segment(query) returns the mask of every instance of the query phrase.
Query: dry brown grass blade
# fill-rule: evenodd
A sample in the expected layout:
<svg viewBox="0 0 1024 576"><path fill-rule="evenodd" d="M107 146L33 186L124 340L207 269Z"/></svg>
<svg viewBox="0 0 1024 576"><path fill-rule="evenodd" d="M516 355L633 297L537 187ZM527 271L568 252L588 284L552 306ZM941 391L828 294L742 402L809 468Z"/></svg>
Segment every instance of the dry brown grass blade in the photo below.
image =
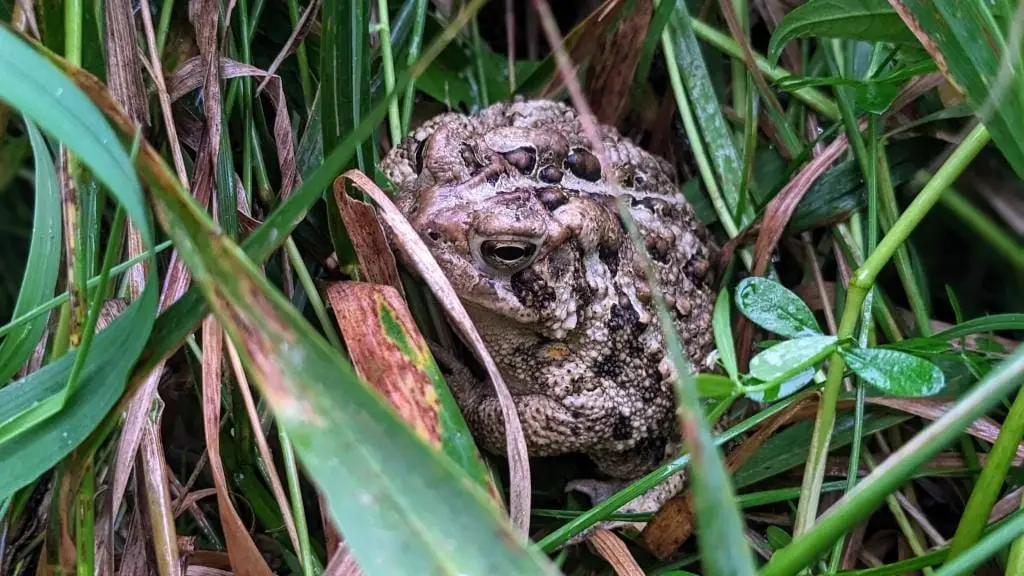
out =
<svg viewBox="0 0 1024 576"><path fill-rule="evenodd" d="M266 75L257 88L255 92L256 98L263 91L271 77L275 76L277 70L283 61L295 51L298 45L302 42L309 32L312 23L320 5L320 0L312 0L308 5L301 15L293 31L283 46L266 71Z"/></svg>
<svg viewBox="0 0 1024 576"><path fill-rule="evenodd" d="M366 176L356 169L345 173L335 180L334 189L344 192L345 180L349 180L372 199L378 208L379 217L391 231L397 246L404 254L407 261L425 282L447 314L451 322L484 367L495 389L497 399L501 407L507 439L506 448L510 471L510 516L512 522L524 535L528 534L531 496L530 469L525 439L518 413L511 395L497 367L449 281L435 261L426 246L388 196Z"/></svg>
<svg viewBox="0 0 1024 576"><path fill-rule="evenodd" d="M692 490L688 489L669 500L654 516L641 533L645 545L656 557L664 559L680 547L694 533L694 511ZM737 470L780 428L797 420L806 407L816 405L814 397L807 397L791 405L767 421L751 436L727 456L725 464L727 471L731 474Z"/></svg>
<svg viewBox="0 0 1024 576"><path fill-rule="evenodd" d="M758 87L760 95L777 114L784 115L784 111L782 107L757 64L752 48L738 21L731 0L719 0L719 5L723 16L726 21L729 31L733 38L741 47L743 56L743 61L752 79Z"/></svg>
<svg viewBox="0 0 1024 576"><path fill-rule="evenodd" d="M71 173L72 156L62 144L59 148L59 163L58 178L61 191L61 198L63 213L66 277L68 285L69 299L67 304L70 308L69 339L69 348L76 348L80 344L82 326L84 326L87 302L84 291L85 287L80 285L75 271L77 254L76 243L79 237L79 200L75 179Z"/></svg>
<svg viewBox="0 0 1024 576"><path fill-rule="evenodd" d="M23 32L27 30L36 41L41 38L32 0L16 0L11 20L11 25L16 29ZM1 121L0 126L4 126Z"/></svg>
<svg viewBox="0 0 1024 576"><path fill-rule="evenodd" d="M873 397L865 398L866 403L883 406L911 414L929 420L937 420L954 407L957 402L930 398ZM973 421L965 431L969 434L990 444L994 443L1002 427L996 421L986 416ZM1015 454L1015 462L1024 461L1024 443L1018 445Z"/></svg>
<svg viewBox="0 0 1024 576"><path fill-rule="evenodd" d="M149 5L144 5L140 11L150 61L148 69L150 70L156 90L171 153L177 175L185 190L190 188L188 176L184 163L177 134L177 129L171 108L171 103L167 89L158 49Z"/></svg>
<svg viewBox="0 0 1024 576"><path fill-rule="evenodd" d="M226 345L230 362L237 384L242 395L246 410L257 446L266 468L270 480L272 492L276 500L293 546L293 551L299 552L299 541L290 502L285 492L275 465L275 461L271 452L262 428L256 406L246 374L233 343L227 339Z"/></svg>
<svg viewBox="0 0 1024 576"><path fill-rule="evenodd" d="M613 126L617 125L627 106L633 83L625 80L633 78L639 61L653 12L653 2L649 0L638 0L632 3L624 3L620 12L629 12L621 15L615 30L610 30L600 36L595 54L592 56L586 86L586 95L593 108L594 113L600 122Z"/></svg>
<svg viewBox="0 0 1024 576"><path fill-rule="evenodd" d="M439 427L439 407L433 383L423 368L406 355L410 351L419 355L429 355L429 348L419 332L402 296L391 286L358 282L334 282L327 286L324 292L335 314L353 365L360 377L384 396L400 416L422 438L435 447L441 447L441 433ZM380 329L381 315L386 309L405 335L411 350L407 351Z"/></svg>
<svg viewBox="0 0 1024 576"><path fill-rule="evenodd" d="M772 252L777 245L796 207L815 181L824 174L847 148L847 139L845 135L840 135L800 171L766 206L755 247L753 267L751 271L751 276L762 276L766 272ZM754 325L740 314L737 320L737 353L740 370L745 372L752 352Z"/></svg>
<svg viewBox="0 0 1024 576"><path fill-rule="evenodd" d="M344 185L340 185L336 182L334 189L334 197L346 231L352 243L358 262L360 271L368 282L392 287L404 297L404 290L398 274L397 263L374 211L372 207L351 197L346 193Z"/></svg>
<svg viewBox="0 0 1024 576"><path fill-rule="evenodd" d="M267 93L275 109L274 130L275 147L278 157L278 163L281 174L281 183L278 193L281 199L287 198L298 183L299 179L296 166L291 121L280 77L271 74L261 69L226 58L220 58L220 76L225 79L246 76L265 78L269 89ZM192 58L181 65L167 80L169 96L172 102L201 86L204 79L202 67L204 63L201 58Z"/></svg>
<svg viewBox="0 0 1024 576"><path fill-rule="evenodd" d="M152 573L149 565L145 533L142 520L142 512L139 508L135 508L131 511L132 516L129 522L129 530L119 572L120 576L129 576L148 575Z"/></svg>
<svg viewBox="0 0 1024 576"><path fill-rule="evenodd" d="M224 337L222 330L212 315L204 319L202 331L203 369L202 374L204 430L210 467L217 493L219 516L232 568L235 574L270 576L272 572L260 553L232 503L220 453L220 419L222 368Z"/></svg>
<svg viewBox="0 0 1024 576"><path fill-rule="evenodd" d="M148 374L128 406L114 462L114 478L111 493L112 511L116 514L119 509L134 463L148 411L156 395L157 387L162 376L166 359L162 359L153 370ZM172 256L163 287L158 311L163 312L186 292L191 280L191 275L175 251ZM196 198L205 206L209 198Z"/></svg>
<svg viewBox="0 0 1024 576"><path fill-rule="evenodd" d="M111 93L135 125L144 127L150 124L148 100L143 84L140 66L137 56L137 34L130 0L108 0L104 2L106 58L106 80Z"/></svg>
<svg viewBox="0 0 1024 576"><path fill-rule="evenodd" d="M143 480L149 541L154 551L158 574L162 576L181 576L181 564L170 494L166 477L165 461L159 431L159 415L156 422L147 419L143 432L143 440L140 445L138 471Z"/></svg>
<svg viewBox="0 0 1024 576"><path fill-rule="evenodd" d="M610 17L619 6L623 4L622 0L603 0L605 1L577 24L563 39L563 46L568 52L569 60L576 62L584 61L594 51L600 36L614 19ZM538 60L539 48L537 25L540 19L539 13L535 10L527 10L527 17L526 26L529 39L527 59ZM560 75L554 75L542 89L537 92L537 96L543 98L551 98L564 87L564 77Z"/></svg>
<svg viewBox="0 0 1024 576"><path fill-rule="evenodd" d="M633 557L621 539L612 532L606 529L597 529L590 535L588 542L600 556L606 560L618 576L644 576L645 573Z"/></svg>

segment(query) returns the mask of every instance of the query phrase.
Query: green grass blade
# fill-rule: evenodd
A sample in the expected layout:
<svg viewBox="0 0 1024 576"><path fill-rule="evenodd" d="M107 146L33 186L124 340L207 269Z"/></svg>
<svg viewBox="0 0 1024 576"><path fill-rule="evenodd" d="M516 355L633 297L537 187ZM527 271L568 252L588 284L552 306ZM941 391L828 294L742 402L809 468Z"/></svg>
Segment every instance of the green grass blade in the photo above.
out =
<svg viewBox="0 0 1024 576"><path fill-rule="evenodd" d="M31 245L16 306L12 317L18 317L50 299L53 295L60 268L60 257L62 246L61 204L56 172L49 150L39 131L31 121L26 120L25 124L32 146L35 163L35 204ZM0 345L0 386L4 385L28 359L45 331L47 317L39 317L33 321L25 323L6 337Z"/></svg>
<svg viewBox="0 0 1024 576"><path fill-rule="evenodd" d="M81 364L79 383L65 403L64 396L77 352L66 353L54 363L0 390L0 461L8 463L0 473L0 498L31 481L62 458L92 431L121 395L130 369L137 359L153 326L157 300L155 275L138 300L95 339L88 359ZM153 233L139 183L127 153L105 118L93 103L61 70L6 28L0 27L0 77L19 78L18 82L0 82L0 97L59 140L90 168L98 180L106 184L138 227L147 245L152 246Z"/></svg>
<svg viewBox="0 0 1024 576"><path fill-rule="evenodd" d="M148 245L153 245L153 232L142 191L130 161L119 140L104 117L81 91L53 64L7 28L0 27L0 78L9 79L0 84L0 99L19 111L72 150L93 173L114 195L125 208L129 216L139 229Z"/></svg>
<svg viewBox="0 0 1024 576"><path fill-rule="evenodd" d="M56 464L90 434L121 396L128 374L142 350L152 324L157 302L157 294L150 282L140 298L127 309L95 338L75 391L62 409L0 444L0 493L0 499L5 498ZM11 412L61 393L65 387L77 352L72 351L34 373L0 390L0 421L6 421Z"/></svg>
<svg viewBox="0 0 1024 576"><path fill-rule="evenodd" d="M913 35L887 0L811 0L789 12L779 23L772 36L768 51L768 59L774 62L788 42L796 38L811 36L830 38L842 38L881 42L914 42Z"/></svg>
<svg viewBox="0 0 1024 576"><path fill-rule="evenodd" d="M1003 31L996 28L987 2L967 2L956 0L893 0L893 5L922 41L947 77L962 89L969 105L982 119L992 138L1019 176L1024 177L1024 76L1019 65L1003 61L1008 53L1019 53L1019 50L1008 50Z"/></svg>

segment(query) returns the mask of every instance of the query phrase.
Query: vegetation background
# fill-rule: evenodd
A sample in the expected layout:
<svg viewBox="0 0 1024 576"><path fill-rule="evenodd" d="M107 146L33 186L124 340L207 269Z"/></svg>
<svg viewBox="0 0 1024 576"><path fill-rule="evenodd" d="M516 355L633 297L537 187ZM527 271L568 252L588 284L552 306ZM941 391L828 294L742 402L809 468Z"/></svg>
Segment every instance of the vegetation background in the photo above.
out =
<svg viewBox="0 0 1024 576"><path fill-rule="evenodd" d="M0 574L548 574L1024 574L1022 491L1024 283L1024 68L1021 57L1024 4L1010 0L606 0L602 2L369 0L0 1ZM478 454L425 342L473 341L473 331L411 237L397 234L417 270L396 272L364 199L397 228L376 163L391 145L426 118L450 109L470 112L516 95L568 100L676 164L683 191L727 251L714 323L721 370L679 382L680 424L690 432L682 455L598 505L562 489L582 466L571 459L528 463L514 433L511 459ZM686 466L689 487L652 517L615 516L619 506ZM594 529L610 519L649 520L643 532ZM670 339L673 361L686 365L677 340Z"/></svg>

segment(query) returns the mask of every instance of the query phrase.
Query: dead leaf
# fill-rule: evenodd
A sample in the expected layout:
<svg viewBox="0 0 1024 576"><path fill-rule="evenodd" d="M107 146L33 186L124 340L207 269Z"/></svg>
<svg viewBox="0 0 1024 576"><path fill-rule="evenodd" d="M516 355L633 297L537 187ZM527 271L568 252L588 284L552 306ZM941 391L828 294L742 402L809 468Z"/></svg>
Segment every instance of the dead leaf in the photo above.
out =
<svg viewBox="0 0 1024 576"><path fill-rule="evenodd" d="M271 576L272 572L266 563L241 520L230 499L230 489L224 472L220 451L220 418L222 369L224 333L212 315L203 321L202 334L203 366L202 376L204 428L210 467L217 493L219 516L232 569L236 575L250 575Z"/></svg>
<svg viewBox="0 0 1024 576"><path fill-rule="evenodd" d="M335 180L334 188L344 191L345 179L349 181L374 201L380 218L390 231L396 245L405 256L406 260L425 282L444 309L453 325L484 367L494 387L497 400L501 408L506 434L506 450L509 461L510 475L510 520L524 535L528 534L531 492L529 460L521 424L513 399L497 367L448 279L437 264L429 250L388 196L373 183L368 177L357 170L350 170Z"/></svg>
<svg viewBox="0 0 1024 576"><path fill-rule="evenodd" d="M641 568L621 539L612 532L605 529L598 529L591 534L588 541L597 553L608 562L618 576L644 576L645 572Z"/></svg>

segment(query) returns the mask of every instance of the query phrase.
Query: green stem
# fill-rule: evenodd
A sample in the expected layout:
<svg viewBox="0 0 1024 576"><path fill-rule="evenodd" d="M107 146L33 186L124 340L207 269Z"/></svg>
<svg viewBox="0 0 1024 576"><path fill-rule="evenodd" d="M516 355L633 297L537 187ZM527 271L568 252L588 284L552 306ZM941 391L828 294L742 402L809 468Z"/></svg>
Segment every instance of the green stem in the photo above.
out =
<svg viewBox="0 0 1024 576"><path fill-rule="evenodd" d="M482 57L483 52L477 16L475 14L471 20L471 29L473 45L473 51L479 87L481 104L484 107L490 105L484 65Z"/></svg>
<svg viewBox="0 0 1024 576"><path fill-rule="evenodd" d="M411 69L418 59L421 50L426 18L427 0L416 0L415 17L410 37L406 65ZM408 133L410 127L413 103L415 98L415 77L413 77L407 85L403 99L402 114L402 133Z"/></svg>
<svg viewBox="0 0 1024 576"><path fill-rule="evenodd" d="M993 249L1007 260L1017 270L1024 270L1024 247L1005 232L997 225L983 212L975 206L961 194L950 188L941 198L941 204L956 215L962 223L990 245Z"/></svg>
<svg viewBox="0 0 1024 576"><path fill-rule="evenodd" d="M387 0L378 0L378 16L379 20L378 37L380 41L385 90L389 93L395 89L395 70L390 37L391 33L388 6ZM397 99L392 99L389 103L389 111L388 116L391 142L394 147L401 141L402 136L401 121Z"/></svg>
<svg viewBox="0 0 1024 576"><path fill-rule="evenodd" d="M292 511L299 542L299 549L298 553L303 570L303 576L313 576L315 572L314 565L314 557L310 541L307 522L303 502L300 479L293 448L284 427L277 426L278 432L292 507Z"/></svg>
<svg viewBox="0 0 1024 576"><path fill-rule="evenodd" d="M977 567L1004 548L1012 541L1019 538L1024 532L1024 515L1019 515L1011 521L1005 523L987 535L966 553L947 563L937 572L934 576L958 576L964 574L974 574ZM1020 573L1009 568L1005 574L1016 576Z"/></svg>
<svg viewBox="0 0 1024 576"><path fill-rule="evenodd" d="M921 431L899 450L890 456L869 476L830 509L812 529L795 538L790 545L778 550L760 572L760 576L786 576L796 574L816 560L819 554L851 527L868 517L883 500L901 485L922 466L963 433L967 426L983 415L1009 393L1019 387L1024 374L1024 345L993 370L945 414Z"/></svg>
<svg viewBox="0 0 1024 576"><path fill-rule="evenodd" d="M95 573L94 562L94 525L95 472L92 459L90 458L82 462L81 466L82 476L75 498L75 519L76 568L77 576L91 576Z"/></svg>
<svg viewBox="0 0 1024 576"><path fill-rule="evenodd" d="M1018 446L1024 434L1024 389L1021 389L1005 419L987 460L967 503L952 541L949 558L955 558L976 543L981 536L992 508L1001 491Z"/></svg>
<svg viewBox="0 0 1024 576"><path fill-rule="evenodd" d="M307 112L311 110L314 96L305 42L304 40L299 42L296 48L296 58L299 71L300 83L305 107ZM290 20L293 28L297 26L301 15L298 5L297 0L288 0L287 4Z"/></svg>
<svg viewBox="0 0 1024 576"><path fill-rule="evenodd" d="M962 142L915 199L851 278L847 299L837 335L840 339L852 337L857 325L861 307L878 274L938 200L943 191L958 177L989 140L989 133L980 123ZM794 528L794 537L804 533L815 523L831 435L834 427L836 402L840 389L845 366L839 353L831 355L829 371L815 423L808 460L802 483L802 492L797 511Z"/></svg>
<svg viewBox="0 0 1024 576"><path fill-rule="evenodd" d="M696 18L692 18L690 22L695 34L703 41L734 58L743 60L743 49L730 37ZM838 120L841 115L835 103L822 92L812 88L803 88L792 92L795 97L813 110L832 120ZM772 64L762 56L755 54L755 61L758 67L767 78L774 81L794 75L783 68Z"/></svg>

